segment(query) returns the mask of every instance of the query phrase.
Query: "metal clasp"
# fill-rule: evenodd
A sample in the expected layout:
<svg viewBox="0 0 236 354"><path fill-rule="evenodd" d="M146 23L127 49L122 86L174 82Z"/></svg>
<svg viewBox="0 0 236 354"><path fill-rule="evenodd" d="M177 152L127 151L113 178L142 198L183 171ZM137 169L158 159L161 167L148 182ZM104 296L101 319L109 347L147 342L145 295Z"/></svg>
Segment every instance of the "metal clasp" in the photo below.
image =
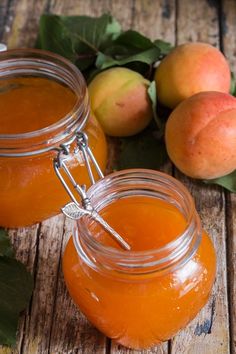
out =
<svg viewBox="0 0 236 354"><path fill-rule="evenodd" d="M69 169L66 164L68 155L70 154L71 146L75 141L77 145L75 152L81 151L84 158L90 180L93 185L95 182L95 180L92 169L91 164L92 163L99 177L103 178L104 176L88 144L88 138L86 134L82 132L77 132L70 141L60 145L57 156L54 160L54 169L63 186L69 195L72 200L73 201L62 208L62 212L68 217L72 219L77 220L81 217L85 215L89 216L100 224L122 247L127 250L131 249L128 243L105 221L93 207L89 198L86 192L86 186L78 184L72 175ZM66 181L61 172L62 169L67 176L72 185L73 189L68 185ZM74 191L78 193L81 199L81 205L75 196Z"/></svg>
<svg viewBox="0 0 236 354"><path fill-rule="evenodd" d="M54 160L54 168L57 175L67 192L75 204L79 205L79 204L73 193L64 178L60 170L63 169L72 184L74 190L77 191L81 198L82 205L86 208L87 204L89 203L87 195L85 191L86 187L78 184L75 180L66 164L67 158L70 153L72 143L77 142L77 147L75 153L81 151L83 155L88 172L89 177L92 185L95 181L89 159L91 160L100 178L103 178L104 176L91 150L88 145L88 138L86 134L81 132L77 132L73 138L69 141L65 143L60 145L57 157Z"/></svg>
<svg viewBox="0 0 236 354"><path fill-rule="evenodd" d="M104 176L92 152L88 144L88 138L86 134L81 132L80 132L78 133L77 134L77 143L79 148L82 152L86 165L91 183L93 184L96 182L95 181L91 167L90 163L89 162L89 157L92 162L100 178L103 178Z"/></svg>

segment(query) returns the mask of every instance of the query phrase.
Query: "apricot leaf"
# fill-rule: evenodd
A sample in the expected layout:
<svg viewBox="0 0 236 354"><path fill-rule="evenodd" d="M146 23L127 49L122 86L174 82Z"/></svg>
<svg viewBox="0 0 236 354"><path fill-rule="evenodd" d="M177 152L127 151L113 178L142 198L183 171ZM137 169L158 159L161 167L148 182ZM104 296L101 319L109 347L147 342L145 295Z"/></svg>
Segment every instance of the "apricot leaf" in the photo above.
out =
<svg viewBox="0 0 236 354"><path fill-rule="evenodd" d="M113 41L112 45L104 50L104 52L100 52L97 57L96 64L97 68L102 70L114 66L121 66L130 64L135 62L139 62L151 65L155 62L162 58L169 50L170 44L161 40L157 40L153 42L148 38L137 32L132 30L128 30L128 31L121 33L119 37Z"/></svg>
<svg viewBox="0 0 236 354"><path fill-rule="evenodd" d="M5 230L1 228L0 229L0 256L14 257L14 252L10 243L10 240Z"/></svg>
<svg viewBox="0 0 236 354"><path fill-rule="evenodd" d="M231 72L231 78L230 93L231 95L236 96L236 81L235 76L233 72Z"/></svg>
<svg viewBox="0 0 236 354"><path fill-rule="evenodd" d="M236 193L236 170L231 173L222 177L214 179L208 180L204 180L204 183L209 184L215 184L219 185L232 192Z"/></svg>
<svg viewBox="0 0 236 354"><path fill-rule="evenodd" d="M148 94L150 99L152 103L153 116L158 128L158 129L162 130L163 128L162 122L161 121L157 113L157 100L156 85L155 81L152 81L148 89Z"/></svg>
<svg viewBox="0 0 236 354"><path fill-rule="evenodd" d="M103 14L102 16L95 18L87 16L62 16L47 14L41 15L40 22L39 33L36 45L39 48L49 50L59 54L67 58L77 65L80 70L84 70L94 64L98 52L109 46L114 39L120 34L121 30L120 24L109 14Z"/></svg>
<svg viewBox="0 0 236 354"><path fill-rule="evenodd" d="M31 296L33 287L33 280L30 274L22 263L13 258L14 253L12 249L6 232L2 229L0 229L0 345L6 345L11 346L15 344L16 340L16 335L19 313L27 306Z"/></svg>
<svg viewBox="0 0 236 354"><path fill-rule="evenodd" d="M110 56L104 55L103 53L99 53L96 61L96 65L99 69L103 70L114 66L123 66L130 63L135 62L141 62L146 64L149 65L156 61L158 58L160 53L158 49L154 47L133 55L129 56L125 56L124 55L122 59L114 59Z"/></svg>
<svg viewBox="0 0 236 354"><path fill-rule="evenodd" d="M160 49L162 56L162 57L168 54L173 48L173 46L168 42L163 41L163 40L158 39L154 41L154 44Z"/></svg>
<svg viewBox="0 0 236 354"><path fill-rule="evenodd" d="M140 168L155 169L159 169L162 164L167 160L167 155L164 142L160 138L159 131L156 130L156 125L153 121L150 126L145 130L139 134L132 137L120 139L121 143L121 149L118 160L117 165L114 167L117 169Z"/></svg>

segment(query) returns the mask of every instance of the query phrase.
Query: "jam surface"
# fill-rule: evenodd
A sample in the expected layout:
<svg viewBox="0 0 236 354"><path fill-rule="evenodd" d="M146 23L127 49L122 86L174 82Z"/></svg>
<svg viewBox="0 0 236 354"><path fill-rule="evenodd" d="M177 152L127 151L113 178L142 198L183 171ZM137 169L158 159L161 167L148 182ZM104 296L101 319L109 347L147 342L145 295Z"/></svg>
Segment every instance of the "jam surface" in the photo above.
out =
<svg viewBox="0 0 236 354"><path fill-rule="evenodd" d="M74 246L72 238L68 242L63 259L63 270L66 284L71 296L80 309L97 328L109 337L128 347L139 349L151 347L174 336L180 329L185 327L196 315L205 304L208 299L215 275L215 255L213 246L208 236L204 231L200 245L196 253L184 263L175 268L171 268L167 271L136 275L125 273L120 274L112 270L108 271L103 267L103 260L94 253L93 257L98 260L94 269L79 256ZM133 250L143 250L159 248L176 238L186 227L186 221L177 208L164 201L146 197L131 197L118 200L105 207L100 213L131 245ZM121 248L105 232L92 223L89 227L90 231L98 241L110 247Z"/></svg>
<svg viewBox="0 0 236 354"><path fill-rule="evenodd" d="M0 79L0 134L17 134L35 131L49 126L57 122L69 113L73 108L77 100L77 96L67 87L53 80L37 77L18 77L20 78L4 79Z"/></svg>
<svg viewBox="0 0 236 354"><path fill-rule="evenodd" d="M131 247L132 251L142 251L156 249L164 246L169 242L175 239L179 235L184 232L186 225L186 221L183 215L174 205L155 198L144 196L132 196L132 197L120 199L102 209L100 213L103 218L128 242ZM114 241L111 236L102 229L97 223L93 222L89 227L90 231L99 242L111 247L120 248L119 244Z"/></svg>

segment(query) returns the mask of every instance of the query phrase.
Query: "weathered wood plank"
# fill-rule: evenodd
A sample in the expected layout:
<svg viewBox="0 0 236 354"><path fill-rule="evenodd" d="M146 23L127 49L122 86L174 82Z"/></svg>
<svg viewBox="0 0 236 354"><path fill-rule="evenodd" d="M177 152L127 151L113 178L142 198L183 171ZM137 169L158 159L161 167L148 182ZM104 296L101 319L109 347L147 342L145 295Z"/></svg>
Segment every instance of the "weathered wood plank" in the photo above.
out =
<svg viewBox="0 0 236 354"><path fill-rule="evenodd" d="M0 4L0 40L2 40L4 33L6 30L7 23L9 16L9 11L10 5L8 0L2 0Z"/></svg>
<svg viewBox="0 0 236 354"><path fill-rule="evenodd" d="M35 1L25 0L14 0L11 4L9 15L8 14L7 26L5 26L5 31L3 37L3 41L7 44L9 48L26 47L30 47L34 46L35 40L37 36L38 28L38 21L40 14L47 10L47 0L39 0Z"/></svg>
<svg viewBox="0 0 236 354"><path fill-rule="evenodd" d="M193 1L185 1L177 0L177 15L176 36L178 44L190 41L199 41L206 42L210 43L215 46L219 44L218 17L218 1L212 0L203 0L195 2Z"/></svg>
<svg viewBox="0 0 236 354"><path fill-rule="evenodd" d="M230 327L230 337L231 353L234 354L236 353L236 242L235 238L236 232L236 195L227 194L227 212L226 216L227 226L227 249L228 261L227 265L228 271L228 278L229 300L229 305Z"/></svg>
<svg viewBox="0 0 236 354"><path fill-rule="evenodd" d="M122 27L122 29L126 30L130 29L133 25L134 16L133 15L135 3L135 0L126 0L114 1L110 0L110 7L111 5L110 11L113 16L121 23Z"/></svg>
<svg viewBox="0 0 236 354"><path fill-rule="evenodd" d="M227 211L226 217L227 229L227 243L228 265L228 273L229 295L229 300L231 339L231 352L236 354L236 241L235 237L236 233L236 195L234 194L227 193ZM235 40L236 26L235 17L236 19L236 2L232 0L224 0L222 4L221 21L221 34L222 38L221 42L223 47L224 52L230 63L231 69L236 74L236 64L235 60L236 56L236 44Z"/></svg>
<svg viewBox="0 0 236 354"><path fill-rule="evenodd" d="M177 177L181 179L187 186L190 190L196 201L197 209L199 210L204 227L208 231L212 238L216 249L218 262L217 275L211 298L208 303L195 320L189 326L173 339L171 349L171 354L184 353L189 353L193 354L198 353L213 354L218 353L225 354L229 353L228 309L227 296L226 264L225 223L225 200L224 195L219 188L215 187L205 186L200 183L194 183L177 172ZM178 1L177 36L177 44L189 41L203 41L208 42L214 45L219 45L218 7L214 6L215 2L204 1L194 2L194 8L192 2L185 2Z"/></svg>
<svg viewBox="0 0 236 354"><path fill-rule="evenodd" d="M175 43L175 0L163 0L159 1L154 4L152 0L135 0L135 6L133 10L133 17L134 15L133 24L134 28L154 40L158 38L168 41L173 44Z"/></svg>
<svg viewBox="0 0 236 354"><path fill-rule="evenodd" d="M167 343L163 343L163 344L149 349L143 350L137 350L129 349L117 344L113 343L113 340L112 342L111 349L111 353L114 354L167 354L168 352L168 345Z"/></svg>
<svg viewBox="0 0 236 354"><path fill-rule="evenodd" d="M69 15L80 15L95 16L99 16L105 12L109 12L110 10L110 4L109 0L101 0L95 1L91 0L83 1L79 0L77 1L69 0L65 2L58 0L51 0L48 8L50 13Z"/></svg>
<svg viewBox="0 0 236 354"><path fill-rule="evenodd" d="M53 317L53 308L56 291L58 272L58 267L60 260L60 253L64 228L64 215L60 215L42 223L39 236L37 261L35 275L35 283L30 310L30 316L28 317L25 325L22 349L22 353L43 353L47 351L50 337L50 333Z"/></svg>

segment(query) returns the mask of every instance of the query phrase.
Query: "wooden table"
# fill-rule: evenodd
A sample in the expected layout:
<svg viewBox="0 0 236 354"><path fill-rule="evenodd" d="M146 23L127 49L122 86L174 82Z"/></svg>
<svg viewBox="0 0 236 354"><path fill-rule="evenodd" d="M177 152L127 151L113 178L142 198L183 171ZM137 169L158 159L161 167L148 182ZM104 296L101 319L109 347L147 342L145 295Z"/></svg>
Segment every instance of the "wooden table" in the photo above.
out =
<svg viewBox="0 0 236 354"><path fill-rule="evenodd" d="M153 38L162 38L175 44L191 41L206 41L221 48L230 61L232 68L236 73L236 0L222 0L218 2L213 0L200 0L196 1L180 0L93 0L0 0L0 40L6 43L10 48L21 47L33 47L36 38L40 14L46 12L71 15L84 14L97 16L105 12L111 12L121 23L125 29L132 27ZM119 354L136 352L124 348L106 338L89 324L72 303L65 288L61 268L61 256L70 232L70 222L61 215L29 228L9 231L18 257L34 275L35 287L29 309L21 317L19 325L17 348L13 350L0 347L0 353L20 353L24 354L45 353L106 353ZM205 186L200 183L194 183L176 171L175 176L183 181L193 194L205 228L211 235L217 251L218 261L217 276L211 299L196 319L184 330L169 342L142 353L183 354L222 354L235 353L236 339L236 284L235 280L236 264L236 243L234 234L236 233L236 197L218 187ZM171 171L171 165L167 164L165 171Z"/></svg>

